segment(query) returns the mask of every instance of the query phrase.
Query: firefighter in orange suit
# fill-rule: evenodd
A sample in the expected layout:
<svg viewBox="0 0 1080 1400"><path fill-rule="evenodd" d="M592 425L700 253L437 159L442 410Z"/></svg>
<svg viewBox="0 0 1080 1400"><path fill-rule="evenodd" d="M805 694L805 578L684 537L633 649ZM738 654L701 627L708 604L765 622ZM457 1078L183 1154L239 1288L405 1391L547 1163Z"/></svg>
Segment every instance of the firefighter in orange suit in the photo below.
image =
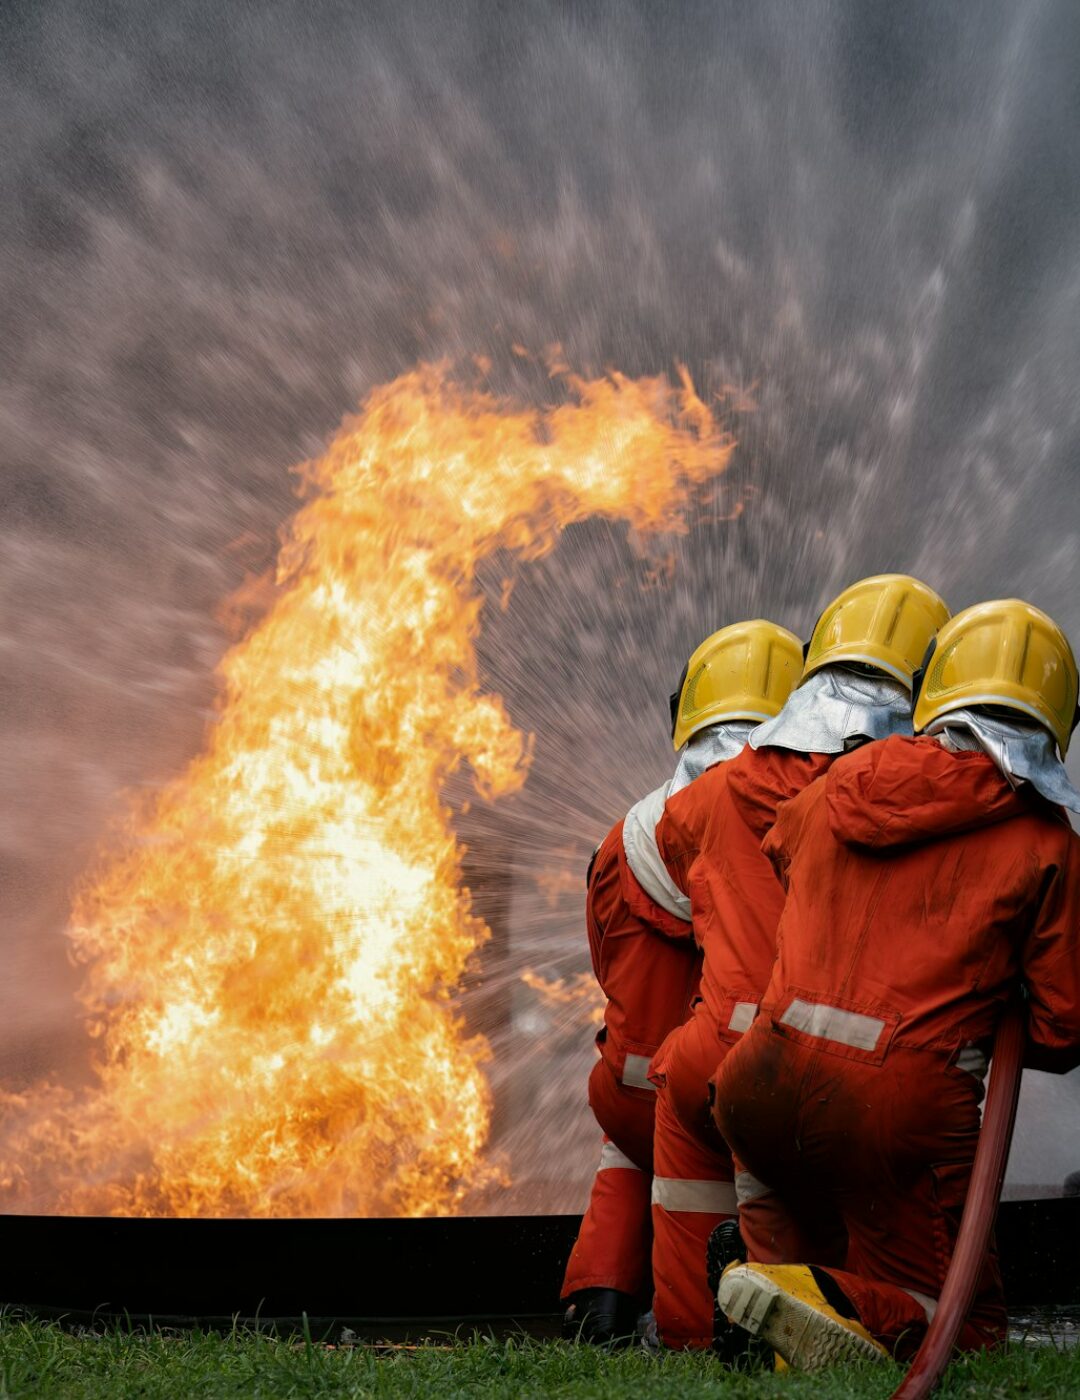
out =
<svg viewBox="0 0 1080 1400"><path fill-rule="evenodd" d="M756 728L741 755L668 799L655 831L656 846L671 886L689 897L694 936L704 955L701 994L688 1021L667 1038L653 1061L652 1076L658 1087L652 1194L654 1307L659 1338L666 1346L724 1350L733 1335L716 1307L707 1272L707 1245L714 1230L737 1212L737 1184L731 1156L710 1115L709 1082L722 1058L751 1024L771 971L783 893L760 846L780 804L794 797L848 748L896 732L911 732L911 680L932 636L949 615L943 601L922 582L901 574L864 579L842 592L823 612L808 643L802 679L778 716ZM843 1242L825 1241L821 1247L833 1258Z"/></svg>
<svg viewBox="0 0 1080 1400"><path fill-rule="evenodd" d="M589 871L586 916L593 970L608 999L604 1025L597 1038L600 1055L589 1080L589 1104L605 1136L589 1205L567 1269L563 1289L567 1334L601 1342L632 1333L639 1313L650 1306L651 1199L655 1089L648 1077L651 1058L668 1031L685 1021L700 978L701 956L691 937L689 901L665 879L652 834L666 798L692 784L703 772L738 755L755 725L778 712L802 669L798 641L784 629L760 620L731 625L710 636L691 656L672 701L672 739L680 758L673 778L641 801L613 828L596 853Z"/></svg>
<svg viewBox="0 0 1080 1400"><path fill-rule="evenodd" d="M739 1160L766 1189L746 1207L750 1237L790 1236L832 1214L845 1225L849 1242L843 1268L808 1268L806 1259L732 1265L718 1289L722 1310L805 1370L855 1356L908 1355L921 1341L950 1263L978 1139L983 1075L1000 1011L1021 983L1026 990L1028 1066L1063 1073L1080 1063L1080 842L1062 809L1080 813L1080 800L1061 764L1077 715L1077 667L1067 639L1049 617L1024 602L1004 600L967 609L942 628L925 664L914 711L915 738L892 738L838 760L826 776L781 809L763 849L787 888L776 962L758 1020L721 1067L716 1082L716 1120ZM996 1260L987 1256L959 1345L974 1349L1003 1341L1006 1318Z"/></svg>

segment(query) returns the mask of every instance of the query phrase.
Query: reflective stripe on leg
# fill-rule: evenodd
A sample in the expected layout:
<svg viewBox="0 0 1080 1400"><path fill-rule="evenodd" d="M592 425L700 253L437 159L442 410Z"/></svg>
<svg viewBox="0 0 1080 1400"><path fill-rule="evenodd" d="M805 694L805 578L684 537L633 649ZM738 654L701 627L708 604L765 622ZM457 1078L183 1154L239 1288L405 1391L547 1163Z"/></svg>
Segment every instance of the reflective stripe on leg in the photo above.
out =
<svg viewBox="0 0 1080 1400"><path fill-rule="evenodd" d="M907 1294L923 1308L928 1323L932 1320L937 1309L937 1300L914 1289L904 1287L903 1291Z"/></svg>
<svg viewBox="0 0 1080 1400"><path fill-rule="evenodd" d="M653 1176L651 1201L653 1205L674 1213L708 1213L727 1216L735 1214L738 1208L734 1182L713 1180L691 1180Z"/></svg>
<svg viewBox="0 0 1080 1400"><path fill-rule="evenodd" d="M640 1173L640 1168L630 1159L610 1140L604 1140L597 1172L615 1169L630 1170Z"/></svg>
<svg viewBox="0 0 1080 1400"><path fill-rule="evenodd" d="M735 1178L735 1189L738 1202L740 1206L759 1198L773 1194L772 1188L762 1182L747 1170L737 1170Z"/></svg>

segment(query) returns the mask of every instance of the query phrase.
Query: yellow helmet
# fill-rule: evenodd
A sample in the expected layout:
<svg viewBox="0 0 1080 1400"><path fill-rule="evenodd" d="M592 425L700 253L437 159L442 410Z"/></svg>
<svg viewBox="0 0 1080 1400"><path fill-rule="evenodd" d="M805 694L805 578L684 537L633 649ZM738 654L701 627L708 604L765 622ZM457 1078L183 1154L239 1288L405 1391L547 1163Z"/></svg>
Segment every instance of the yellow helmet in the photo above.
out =
<svg viewBox="0 0 1080 1400"><path fill-rule="evenodd" d="M735 623L712 634L695 650L684 669L676 692L670 697L673 745L678 751L692 735L707 726L727 720L745 719L761 722L777 714L798 682L802 671L802 650L800 640L787 629L763 619Z"/></svg>
<svg viewBox="0 0 1080 1400"><path fill-rule="evenodd" d="M994 706L1016 710L1045 726L1053 735L1064 758L1077 717L1078 679L1077 664L1065 633L1044 612L1022 600L1008 599L982 603L963 610L942 628L926 663L914 711L914 727L919 733L940 716L966 706Z"/></svg>
<svg viewBox="0 0 1080 1400"><path fill-rule="evenodd" d="M807 647L803 680L826 665L840 663L867 665L879 669L911 688L913 677L933 636L950 616L948 607L932 588L908 575L886 574L865 578L842 591L820 616Z"/></svg>

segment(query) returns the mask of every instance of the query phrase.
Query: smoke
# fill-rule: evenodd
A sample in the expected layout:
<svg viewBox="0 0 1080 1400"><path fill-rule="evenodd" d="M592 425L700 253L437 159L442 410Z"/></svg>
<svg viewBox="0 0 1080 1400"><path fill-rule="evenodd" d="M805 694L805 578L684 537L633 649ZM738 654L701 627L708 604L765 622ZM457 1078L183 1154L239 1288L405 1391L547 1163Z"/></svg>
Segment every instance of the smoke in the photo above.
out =
<svg viewBox="0 0 1080 1400"><path fill-rule="evenodd" d="M759 613L805 632L828 594L863 572L909 568L940 588L953 608L1003 593L1031 598L1080 639L1076 469L1080 359L1080 93L1074 75L1080 13L1064 0L1033 5L689 4L241 4L8 2L0 19L0 301L5 309L0 347L0 931L8 974L0 984L0 1068L23 1081L54 1067L74 1077L86 1058L62 933L70 891L122 788L162 782L196 753L213 695L212 668L228 641L220 600L273 559L276 531L294 507L288 466L312 454L368 389L426 357L490 355L493 384L534 399L551 393L536 356L555 342L578 371L657 372L683 359L704 393L723 393L741 446L720 490L700 502L686 534L646 545L615 525L581 524L539 565L490 568L481 664L517 724L537 734L534 771L522 796L470 819L478 886L512 878L496 898L509 946L486 992L501 1054L495 1069L512 1157L546 1141L552 1169L585 1182L595 1144L582 1099L589 1030L520 985L519 968L571 977L586 966L580 892L587 853L629 803L670 768L663 701L689 650L715 625ZM1063 1085L1043 1101L1033 1080L1028 1139L1057 1152Z"/></svg>

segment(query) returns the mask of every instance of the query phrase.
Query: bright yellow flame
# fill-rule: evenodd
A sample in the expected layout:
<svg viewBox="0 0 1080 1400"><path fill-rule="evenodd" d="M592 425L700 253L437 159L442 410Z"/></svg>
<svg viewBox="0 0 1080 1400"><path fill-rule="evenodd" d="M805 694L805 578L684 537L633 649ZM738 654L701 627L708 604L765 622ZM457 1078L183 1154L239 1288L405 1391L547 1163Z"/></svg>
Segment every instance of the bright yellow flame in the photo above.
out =
<svg viewBox="0 0 1080 1400"><path fill-rule="evenodd" d="M688 381L564 378L567 401L547 410L522 408L453 381L446 366L424 366L375 391L321 459L304 468L309 494L282 542L274 606L221 664L222 699L202 756L129 819L78 893L69 936L86 972L82 998L98 1041L95 1086L80 1096L47 1084L7 1098L0 1147L0 1200L8 1210L204 1215L421 1214L449 1211L481 1178L489 1115L483 1041L467 1036L449 998L487 929L471 912L443 784L464 763L486 797L513 792L525 779L531 745L510 723L499 696L481 692L474 649L481 607L473 586L478 561L500 548L534 559L552 548L566 525L593 515L623 518L642 531L678 529L689 485L722 471L731 445Z"/></svg>

